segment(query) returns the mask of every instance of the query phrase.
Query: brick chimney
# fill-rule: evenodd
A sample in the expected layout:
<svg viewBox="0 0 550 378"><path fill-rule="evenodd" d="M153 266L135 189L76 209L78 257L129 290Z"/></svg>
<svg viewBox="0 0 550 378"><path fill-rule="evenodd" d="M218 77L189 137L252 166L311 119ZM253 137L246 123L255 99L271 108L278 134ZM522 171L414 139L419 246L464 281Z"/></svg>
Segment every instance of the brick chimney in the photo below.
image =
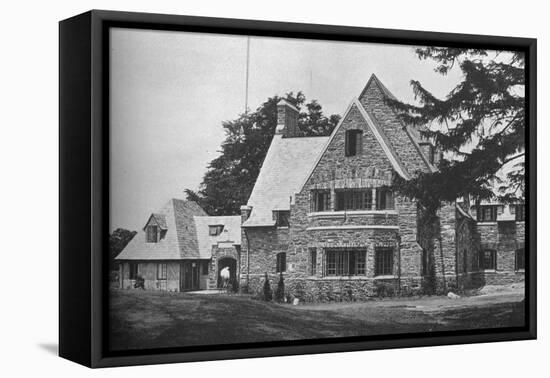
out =
<svg viewBox="0 0 550 378"><path fill-rule="evenodd" d="M286 100L282 99L277 105L277 123L276 134L281 134L286 138L302 136L301 135L298 125L298 119L299 111L296 107Z"/></svg>

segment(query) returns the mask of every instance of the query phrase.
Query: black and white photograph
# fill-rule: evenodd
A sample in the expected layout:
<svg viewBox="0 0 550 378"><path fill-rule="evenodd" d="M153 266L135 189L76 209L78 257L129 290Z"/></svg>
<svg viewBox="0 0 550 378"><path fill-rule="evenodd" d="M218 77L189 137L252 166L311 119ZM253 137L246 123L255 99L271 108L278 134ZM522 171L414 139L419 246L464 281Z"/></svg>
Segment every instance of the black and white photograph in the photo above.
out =
<svg viewBox="0 0 550 378"><path fill-rule="evenodd" d="M2 24L2 133L0 139L3 258L0 322L2 377L102 377L323 378L357 375L414 378L543 377L550 345L548 286L547 255L550 202L543 193L550 184L546 100L549 86L550 30L543 2L533 0L459 1L418 0L313 2L230 0L92 0L44 2L31 0L5 3Z"/></svg>
<svg viewBox="0 0 550 378"><path fill-rule="evenodd" d="M526 327L525 281L529 207L526 150L526 57L523 51L255 36L114 27L109 29L109 193L108 308L108 349L115 352L171 348L460 331L480 331Z"/></svg>

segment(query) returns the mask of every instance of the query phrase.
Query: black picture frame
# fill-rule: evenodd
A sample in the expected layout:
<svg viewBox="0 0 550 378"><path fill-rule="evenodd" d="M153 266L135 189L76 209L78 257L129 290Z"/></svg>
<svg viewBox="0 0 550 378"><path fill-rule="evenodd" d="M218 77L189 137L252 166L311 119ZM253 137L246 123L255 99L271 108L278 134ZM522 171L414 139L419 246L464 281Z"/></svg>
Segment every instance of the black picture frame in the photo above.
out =
<svg viewBox="0 0 550 378"><path fill-rule="evenodd" d="M536 339L536 119L536 39L335 26L214 18L92 10L59 23L59 84L60 200L59 252L59 356L90 367L101 367L289 355L488 342ZM526 327L355 337L331 339L272 342L120 352L109 352L106 346L107 313L106 308L108 285L104 278L107 270L103 251L107 248L109 187L108 130L109 98L108 29L115 26L132 28L345 41L486 48L524 51L526 58L527 144L525 149L529 168L526 172L529 203L526 213L527 236L525 240L526 247L525 304Z"/></svg>

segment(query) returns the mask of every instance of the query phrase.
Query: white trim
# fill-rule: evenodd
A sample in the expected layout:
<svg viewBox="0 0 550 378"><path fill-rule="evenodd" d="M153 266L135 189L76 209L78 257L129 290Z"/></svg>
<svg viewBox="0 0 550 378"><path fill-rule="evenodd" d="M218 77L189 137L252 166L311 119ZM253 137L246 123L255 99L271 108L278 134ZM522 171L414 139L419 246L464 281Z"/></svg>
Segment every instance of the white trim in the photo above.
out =
<svg viewBox="0 0 550 378"><path fill-rule="evenodd" d="M307 217L312 218L342 218L346 216L355 217L363 216L368 215L398 215L397 211L393 209L389 209L387 210L363 210L341 211L333 211L317 212L313 212L307 213Z"/></svg>
<svg viewBox="0 0 550 378"><path fill-rule="evenodd" d="M306 231L332 230L343 230L364 229L371 229L394 230L399 230L399 226L395 225L340 225L338 226L324 226L310 227L306 228Z"/></svg>
<svg viewBox="0 0 550 378"><path fill-rule="evenodd" d="M344 121L354 105L356 106L366 122L369 128L374 135L396 172L405 179L408 180L409 178L408 174L403 170L391 152L390 147L386 144L374 123L358 99L359 98L354 98L348 106L336 127L334 129L325 145L317 157L312 167L306 176L298 192L299 193L303 190L307 182L317 167L321 159L337 133L341 127Z"/></svg>

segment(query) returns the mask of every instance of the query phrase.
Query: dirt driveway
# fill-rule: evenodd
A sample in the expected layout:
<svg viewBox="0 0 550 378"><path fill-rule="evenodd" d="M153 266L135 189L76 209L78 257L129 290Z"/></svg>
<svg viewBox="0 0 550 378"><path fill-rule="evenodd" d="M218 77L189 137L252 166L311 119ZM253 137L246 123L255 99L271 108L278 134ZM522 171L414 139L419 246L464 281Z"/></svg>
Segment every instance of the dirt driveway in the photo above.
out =
<svg viewBox="0 0 550 378"><path fill-rule="evenodd" d="M284 304L267 303L245 296L210 295L145 291L125 291L115 290L111 292L110 311L110 345L113 350L118 350L268 341L329 338L338 337L452 330L465 330L501 327L522 326L524 322L523 292L517 290L451 299L444 297L398 298L349 303L308 304L295 306Z"/></svg>

